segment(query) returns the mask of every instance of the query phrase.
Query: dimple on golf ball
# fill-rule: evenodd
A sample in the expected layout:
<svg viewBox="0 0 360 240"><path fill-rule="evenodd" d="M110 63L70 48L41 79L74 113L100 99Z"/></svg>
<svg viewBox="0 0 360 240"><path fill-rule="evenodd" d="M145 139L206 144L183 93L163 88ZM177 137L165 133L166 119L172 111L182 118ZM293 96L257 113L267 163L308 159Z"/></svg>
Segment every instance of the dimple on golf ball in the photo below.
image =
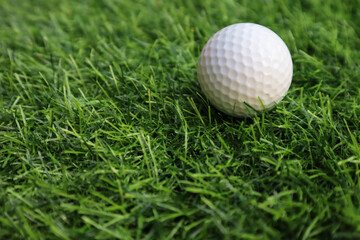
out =
<svg viewBox="0 0 360 240"><path fill-rule="evenodd" d="M286 45L280 37L271 30L263 26L252 23L237 23L224 28L217 32L206 44L201 53L198 64L198 78L201 89L212 105L223 112L232 116L247 116L252 115L259 111L272 108L283 99L289 88L292 80L293 66L291 55Z"/></svg>

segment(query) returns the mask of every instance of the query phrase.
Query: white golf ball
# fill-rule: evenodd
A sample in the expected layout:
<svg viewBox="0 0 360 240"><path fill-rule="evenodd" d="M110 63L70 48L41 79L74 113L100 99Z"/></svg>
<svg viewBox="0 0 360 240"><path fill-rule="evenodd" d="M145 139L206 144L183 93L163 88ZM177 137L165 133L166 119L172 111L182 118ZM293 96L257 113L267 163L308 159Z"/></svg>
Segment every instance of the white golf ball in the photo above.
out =
<svg viewBox="0 0 360 240"><path fill-rule="evenodd" d="M205 95L214 106L225 113L234 116L247 116L252 115L259 111L272 108L283 99L289 88L292 80L293 66L291 55L286 45L280 37L271 30L261 25L250 23L237 23L224 28L216 33L205 45L200 56L198 64L198 79L202 90Z"/></svg>

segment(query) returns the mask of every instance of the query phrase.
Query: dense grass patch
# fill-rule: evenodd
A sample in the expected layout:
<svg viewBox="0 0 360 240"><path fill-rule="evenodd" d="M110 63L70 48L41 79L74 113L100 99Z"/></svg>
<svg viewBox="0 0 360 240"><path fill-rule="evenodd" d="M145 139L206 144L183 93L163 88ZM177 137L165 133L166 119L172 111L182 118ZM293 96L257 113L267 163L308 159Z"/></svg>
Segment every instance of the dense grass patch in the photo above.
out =
<svg viewBox="0 0 360 240"><path fill-rule="evenodd" d="M360 1L338 0L274 1L270 0L178 1L153 0L123 1L118 0L92 1L0 0L0 239L7 239L226 239L303 239L360 238L360 37ZM201 93L196 77L197 59L204 44L219 29L235 22L254 22L271 28L283 38L292 53L294 64L293 83L287 96L273 111L245 119L231 118L214 109Z"/></svg>

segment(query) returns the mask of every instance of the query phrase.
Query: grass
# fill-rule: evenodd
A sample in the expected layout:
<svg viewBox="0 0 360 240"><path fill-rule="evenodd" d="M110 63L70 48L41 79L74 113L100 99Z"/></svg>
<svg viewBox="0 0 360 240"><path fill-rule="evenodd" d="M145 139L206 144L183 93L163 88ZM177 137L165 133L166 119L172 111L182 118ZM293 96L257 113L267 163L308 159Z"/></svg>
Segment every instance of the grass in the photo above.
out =
<svg viewBox="0 0 360 240"><path fill-rule="evenodd" d="M0 0L0 239L310 239L360 239L360 37L360 1L338 0L273 1L269 0L179 1L152 0L58 1L12 1ZM203 96L196 78L197 59L204 44L218 29L237 22L255 22L271 28L283 38L292 53L294 64L294 79L288 94L275 110L245 119L231 118L214 109Z"/></svg>

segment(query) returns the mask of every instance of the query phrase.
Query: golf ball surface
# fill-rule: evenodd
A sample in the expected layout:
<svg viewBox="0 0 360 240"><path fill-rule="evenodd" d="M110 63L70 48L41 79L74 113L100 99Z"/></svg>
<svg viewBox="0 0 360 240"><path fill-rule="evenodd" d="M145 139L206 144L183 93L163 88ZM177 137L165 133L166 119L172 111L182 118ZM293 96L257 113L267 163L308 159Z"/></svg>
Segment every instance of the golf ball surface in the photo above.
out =
<svg viewBox="0 0 360 240"><path fill-rule="evenodd" d="M286 94L292 81L293 67L291 55L286 45L280 37L271 30L261 25L250 23L237 23L224 28L216 33L205 45L200 56L198 64L198 79L202 90L205 95L214 106L225 113L234 116L248 116L265 109L270 109L280 102Z"/></svg>

